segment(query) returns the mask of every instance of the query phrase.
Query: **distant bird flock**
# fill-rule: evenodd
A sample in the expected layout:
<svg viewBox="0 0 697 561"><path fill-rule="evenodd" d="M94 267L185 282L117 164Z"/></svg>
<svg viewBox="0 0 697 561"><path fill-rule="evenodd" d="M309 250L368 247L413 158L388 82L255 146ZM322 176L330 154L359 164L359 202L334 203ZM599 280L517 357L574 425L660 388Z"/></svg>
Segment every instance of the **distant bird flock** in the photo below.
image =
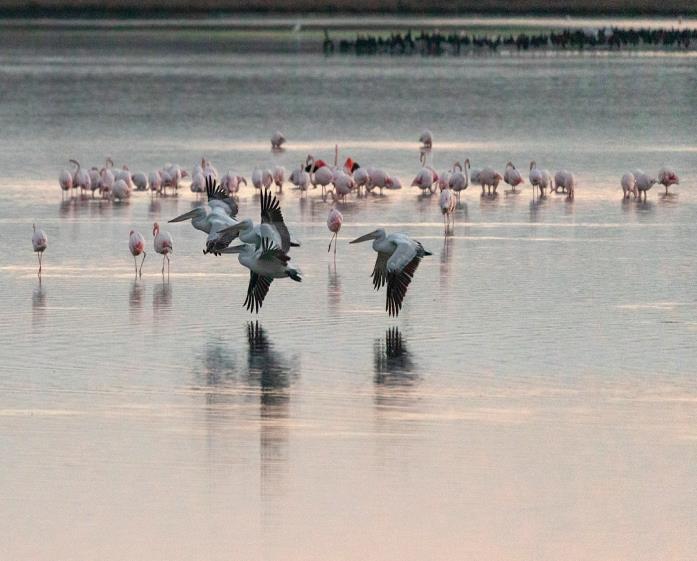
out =
<svg viewBox="0 0 697 561"><path fill-rule="evenodd" d="M241 265L249 270L249 282L244 305L250 312L258 313L274 279L288 278L297 282L302 282L302 272L291 261L291 249L301 244L293 238L285 223L279 200L271 191L281 192L288 182L305 198L310 189L320 188L322 199L330 203L326 224L331 234L328 251L334 246L335 259L338 235L344 218L337 206L349 196L365 196L376 189L380 192L402 188L401 180L378 167L363 167L349 157L340 166L338 146L335 146L333 165L309 155L294 168L286 180L286 170L281 165L273 168L255 167L251 174L251 186L260 193L261 209L258 223L250 217L240 218L237 194L243 185L248 186L245 176L229 169L222 177L209 160L203 158L192 167L190 173L179 165L169 163L149 173L131 172L127 164L118 169L108 156L103 165L83 168L78 160L70 159L71 168L61 171L58 179L62 195L108 200L117 203L127 201L134 191L150 192L152 196L175 195L183 185L182 180L188 177L191 192L206 196L208 202L168 221L172 223L190 221L193 228L207 234L201 253L215 255L236 254ZM472 170L469 158L454 162L450 169L437 172L428 162L428 155L433 146L433 134L426 129L420 136L420 165L410 185L419 189L424 197L439 192L438 203L446 236L452 228L461 195L471 184L481 187L481 197L496 198L501 181L510 187L506 195L519 195L525 178L512 162L507 162L503 174L488 166ZM349 242L353 244L371 240L377 257L372 274L374 288L378 290L386 285L386 310L390 316L398 316L408 288L422 258L431 255L419 242L402 233L387 234L383 229L378 229ZM574 173L561 169L554 174L530 161L527 174L534 201L552 194L563 194L568 202L574 201L577 184ZM624 199L646 200L648 191L656 184L664 186L666 196L670 195L669 187L680 183L674 169L662 167L655 177L636 169L625 173L620 180ZM169 278L170 258L174 251L174 237L156 222L152 228L153 250L162 256L161 274ZM134 261L135 276L141 276L146 254L146 238L138 231L130 230L128 246ZM41 278L43 255L49 245L46 232L33 226L32 248L37 253ZM280 151L287 138L278 130L271 137L271 150Z"/></svg>
<svg viewBox="0 0 697 561"><path fill-rule="evenodd" d="M697 45L697 30L688 28L642 28L638 29L614 27L589 29L567 29L545 33L487 34L471 34L463 30L446 33L422 31L415 35L412 31L392 33L388 36L359 33L354 40L344 39L338 41L338 48L326 30L322 50L328 55L335 53L361 55L411 55L430 56L459 55L486 50L494 52L503 49L522 51L546 49L569 50L600 49L611 50L652 48L687 50Z"/></svg>

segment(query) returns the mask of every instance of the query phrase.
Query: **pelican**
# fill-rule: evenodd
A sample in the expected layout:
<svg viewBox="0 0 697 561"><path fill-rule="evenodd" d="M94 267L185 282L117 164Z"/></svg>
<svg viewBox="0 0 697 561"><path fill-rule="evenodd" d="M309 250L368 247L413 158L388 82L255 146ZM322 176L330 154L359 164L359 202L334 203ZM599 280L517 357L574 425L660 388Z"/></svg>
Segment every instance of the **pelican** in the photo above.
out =
<svg viewBox="0 0 697 561"><path fill-rule="evenodd" d="M238 224L236 217L238 212L237 203L226 194L224 189L217 185L216 180L209 176L205 180L208 199L208 205L199 206L185 213L170 220L170 224L190 220L194 228L207 234L206 248L202 250L204 254L211 253L217 255L233 241L236 235L223 233L225 229Z"/></svg>
<svg viewBox="0 0 697 561"><path fill-rule="evenodd" d="M420 242L413 240L405 234L399 233L387 235L384 229L379 229L348 242L352 244L374 239L372 246L378 255L372 274L374 287L376 291L387 283L386 310L390 316L397 316L400 310L409 285L415 273L422 258L432 254L423 248Z"/></svg>
<svg viewBox="0 0 697 561"><path fill-rule="evenodd" d="M144 236L138 231L131 230L129 234L129 249L134 259L135 272L136 276L142 276L142 266L146 257ZM142 253L143 257L139 268L138 269L136 257Z"/></svg>
<svg viewBox="0 0 697 561"><path fill-rule="evenodd" d="M426 128L421 134L419 138L419 142L421 142L424 148L432 148L433 140L433 135L431 131Z"/></svg>
<svg viewBox="0 0 697 561"><path fill-rule="evenodd" d="M247 243L226 248L222 252L228 254L238 254L238 259L241 264L250 270L250 278L246 298L243 305L248 311L258 313L268 292L270 285L275 278L283 278L288 277L297 282L302 280L300 271L287 263L290 259L286 253L272 242L270 238L264 238L259 248Z"/></svg>
<svg viewBox="0 0 697 561"><path fill-rule="evenodd" d="M37 230L35 224L33 224L33 230L32 241L33 251L37 254L39 265L38 276L41 277L42 267L42 258L43 252L47 249L48 245L48 239L46 234L42 229Z"/></svg>
<svg viewBox="0 0 697 561"><path fill-rule="evenodd" d="M453 170L449 182L449 189L456 193L457 201L460 201L461 192L467 189L469 185L469 178L468 171L470 167L470 161L467 157L462 164L458 161L453 164ZM455 167L460 168L456 171Z"/></svg>
<svg viewBox="0 0 697 561"><path fill-rule="evenodd" d="M519 193L517 192L516 187L524 182L524 180L522 176L511 161L507 162L503 178L504 182L511 186L511 190L510 193L515 194Z"/></svg>
<svg viewBox="0 0 697 561"><path fill-rule="evenodd" d="M623 191L623 199L629 199L631 194L633 194L635 199L637 198L637 190L635 186L635 176L631 172L627 172L622 176L621 180L621 184Z"/></svg>
<svg viewBox="0 0 697 561"><path fill-rule="evenodd" d="M271 139L271 143L272 149L278 150L282 148L282 145L286 142L286 138L284 136L280 131L277 131L272 134Z"/></svg>
<svg viewBox="0 0 697 561"><path fill-rule="evenodd" d="M333 234L329 241L328 252L331 250L332 242L334 242L334 255L336 255L336 241L343 222L343 216L341 212L335 208L336 200L334 193L331 191L332 198L334 202L328 213L327 224L328 229Z"/></svg>
<svg viewBox="0 0 697 561"><path fill-rule="evenodd" d="M679 178L677 174L674 169L663 166L658 172L657 178L657 182L665 187L665 196L669 195L668 189L670 185L679 184Z"/></svg>
<svg viewBox="0 0 697 561"><path fill-rule="evenodd" d="M220 231L221 238L229 244L236 237L246 244L252 244L257 251L262 247L264 239L270 239L274 246L279 248L285 255L291 247L299 245L291 241L291 237L283 218L278 199L268 190L264 190L261 196L261 223L255 225L252 219L244 219L233 225L225 228Z"/></svg>
<svg viewBox="0 0 697 561"><path fill-rule="evenodd" d="M173 252L173 239L170 233L165 231L161 233L159 225L156 221L153 226L154 248L156 252L163 255L162 275L164 275L165 258L167 262L167 273L169 278L169 265L170 261L169 254Z"/></svg>

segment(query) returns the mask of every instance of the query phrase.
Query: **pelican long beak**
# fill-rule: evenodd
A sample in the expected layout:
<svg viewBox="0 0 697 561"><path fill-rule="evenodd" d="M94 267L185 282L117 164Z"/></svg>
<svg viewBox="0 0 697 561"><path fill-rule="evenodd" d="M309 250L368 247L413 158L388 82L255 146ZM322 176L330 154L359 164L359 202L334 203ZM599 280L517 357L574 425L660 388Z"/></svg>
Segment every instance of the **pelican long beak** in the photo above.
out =
<svg viewBox="0 0 697 561"><path fill-rule="evenodd" d="M196 217L199 211L199 208L196 208L168 221L169 223L173 223L185 221L193 218Z"/></svg>
<svg viewBox="0 0 697 561"><path fill-rule="evenodd" d="M371 232L353 240L348 243L352 244L359 243L375 239L375 232Z"/></svg>
<svg viewBox="0 0 697 561"><path fill-rule="evenodd" d="M220 253L229 254L237 254L241 253L246 250L246 244L241 244L243 245L238 245L225 248L220 250Z"/></svg>

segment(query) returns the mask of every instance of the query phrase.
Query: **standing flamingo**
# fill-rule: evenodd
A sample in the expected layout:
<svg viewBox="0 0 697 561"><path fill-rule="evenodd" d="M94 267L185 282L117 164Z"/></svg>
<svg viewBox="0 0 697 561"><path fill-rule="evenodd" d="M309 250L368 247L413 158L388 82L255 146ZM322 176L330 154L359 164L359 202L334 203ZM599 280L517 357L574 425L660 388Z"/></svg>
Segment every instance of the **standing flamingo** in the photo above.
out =
<svg viewBox="0 0 697 561"><path fill-rule="evenodd" d="M165 258L167 262L167 274L169 279L169 265L170 261L169 254L173 252L173 239L170 233L165 231L160 232L160 228L158 223L154 223L153 228L154 244L154 248L156 252L163 255L162 275L164 275Z"/></svg>
<svg viewBox="0 0 697 561"><path fill-rule="evenodd" d="M665 187L665 195L668 196L669 194L668 190L669 186L675 184L679 184L679 178L676 173L674 169L670 168L664 166L659 170L657 178L657 182Z"/></svg>
<svg viewBox="0 0 697 561"><path fill-rule="evenodd" d="M642 199L642 192L644 203L647 199L647 193L651 188L657 181L656 179L651 177L647 174L639 170L635 170L633 174L635 178L635 188L638 192L638 197L640 202Z"/></svg>
<svg viewBox="0 0 697 561"><path fill-rule="evenodd" d="M69 171L64 169L61 172L59 176L59 184L62 191L62 195L71 190L73 186L73 175Z"/></svg>
<svg viewBox="0 0 697 561"><path fill-rule="evenodd" d="M47 249L48 245L48 239L46 234L42 229L37 230L35 224L33 224L33 234L32 239L33 251L37 254L39 265L38 275L40 278L42 271L42 258L43 252Z"/></svg>
<svg viewBox="0 0 697 561"><path fill-rule="evenodd" d="M456 207L456 198L452 191L447 186L441 189L439 201L440 208L443 215L444 225L444 232L447 233L452 221L452 225L454 225L454 218L453 214Z"/></svg>
<svg viewBox="0 0 697 561"><path fill-rule="evenodd" d="M538 168L534 160L530 162L530 169L529 178L531 185L533 188L533 198L534 196L536 186L540 191L540 197L545 197L545 189L549 187L551 182L551 174L546 170Z"/></svg>
<svg viewBox="0 0 697 561"><path fill-rule="evenodd" d="M420 134L419 140L424 148L428 148L428 149L432 148L433 140L433 135L431 131L426 129Z"/></svg>
<svg viewBox="0 0 697 561"><path fill-rule="evenodd" d="M273 180L279 192L282 191L283 184L285 180L285 175L286 171L283 166L275 166L273 170Z"/></svg>
<svg viewBox="0 0 697 561"><path fill-rule="evenodd" d="M518 194L516 187L525 182L522 176L511 161L507 162L503 178L505 183L511 186L510 194Z"/></svg>
<svg viewBox="0 0 697 561"><path fill-rule="evenodd" d="M286 141L286 139L280 131L277 131L272 134L271 138L271 142L272 150L281 150L282 146Z"/></svg>
<svg viewBox="0 0 697 561"><path fill-rule="evenodd" d="M621 180L621 184L623 191L623 199L629 199L631 194L633 194L635 199L637 198L637 191L635 185L635 177L633 173L627 172L622 176Z"/></svg>
<svg viewBox="0 0 697 561"><path fill-rule="evenodd" d="M289 178L290 182L294 184L301 192L306 192L311 182L309 173L305 170L305 166L302 162L299 167L293 170Z"/></svg>
<svg viewBox="0 0 697 561"><path fill-rule="evenodd" d="M434 192L433 188L434 182L438 182L438 176L432 168L426 165L426 157L423 151L420 155L420 162L422 167L417 174L411 184L411 186L416 186L421 189L424 194L427 191Z"/></svg>
<svg viewBox="0 0 697 561"><path fill-rule="evenodd" d="M331 250L332 240L334 243L334 256L336 253L337 237L343 222L343 215L335 206L337 200L333 192L331 192L333 203L328 215L327 222L327 226L330 231L333 234L329 241L328 252Z"/></svg>
<svg viewBox="0 0 697 561"><path fill-rule="evenodd" d="M146 257L144 236L138 231L131 230L129 234L129 249L133 256L136 276L142 276L142 266ZM142 253L143 257L139 268L138 269L136 257Z"/></svg>
<svg viewBox="0 0 697 561"><path fill-rule="evenodd" d="M470 167L470 161L467 157L461 165L459 161L453 164L453 170L449 182L449 188L456 193L458 204L460 201L461 192L467 189L469 184L469 178L468 171ZM455 170L456 166L460 170Z"/></svg>

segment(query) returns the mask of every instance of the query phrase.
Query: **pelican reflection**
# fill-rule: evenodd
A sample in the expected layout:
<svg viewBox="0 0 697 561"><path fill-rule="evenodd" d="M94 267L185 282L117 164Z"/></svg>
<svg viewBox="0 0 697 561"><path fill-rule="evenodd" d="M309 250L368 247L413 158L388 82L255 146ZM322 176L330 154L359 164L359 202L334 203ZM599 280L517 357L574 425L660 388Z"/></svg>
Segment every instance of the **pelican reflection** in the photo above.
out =
<svg viewBox="0 0 697 561"><path fill-rule="evenodd" d="M399 328L393 327L386 330L385 338L374 340L374 366L375 374L374 381L376 385L385 386L409 386L418 382L419 377L415 370L415 366Z"/></svg>

